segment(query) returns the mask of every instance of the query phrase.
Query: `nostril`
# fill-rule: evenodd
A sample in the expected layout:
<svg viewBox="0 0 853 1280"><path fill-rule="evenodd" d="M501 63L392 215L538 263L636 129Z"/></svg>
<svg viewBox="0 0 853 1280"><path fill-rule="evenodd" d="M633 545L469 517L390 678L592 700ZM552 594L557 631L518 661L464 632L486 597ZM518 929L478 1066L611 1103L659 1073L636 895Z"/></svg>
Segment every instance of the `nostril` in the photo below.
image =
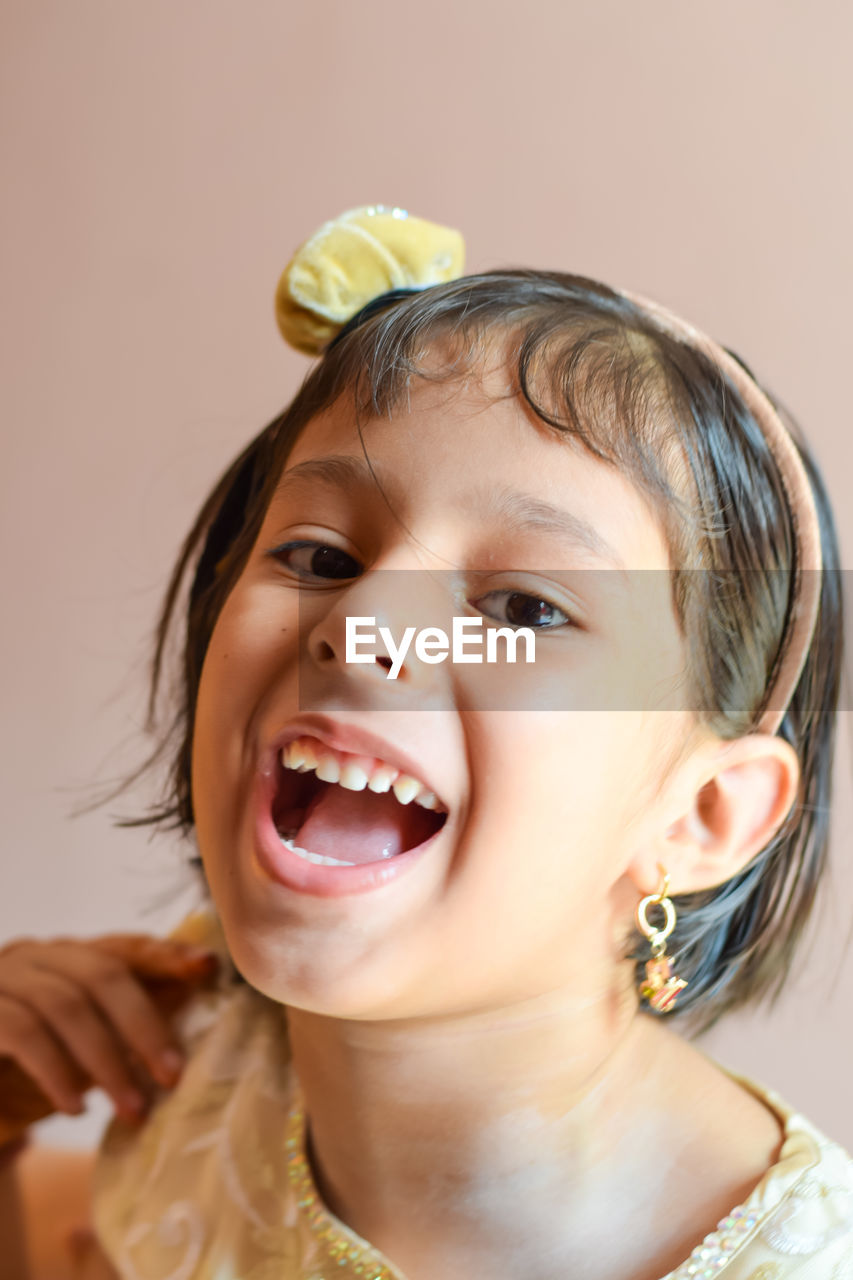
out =
<svg viewBox="0 0 853 1280"><path fill-rule="evenodd" d="M379 665L382 665L385 670L390 670L393 664L391 658L385 655L378 655L376 660Z"/></svg>

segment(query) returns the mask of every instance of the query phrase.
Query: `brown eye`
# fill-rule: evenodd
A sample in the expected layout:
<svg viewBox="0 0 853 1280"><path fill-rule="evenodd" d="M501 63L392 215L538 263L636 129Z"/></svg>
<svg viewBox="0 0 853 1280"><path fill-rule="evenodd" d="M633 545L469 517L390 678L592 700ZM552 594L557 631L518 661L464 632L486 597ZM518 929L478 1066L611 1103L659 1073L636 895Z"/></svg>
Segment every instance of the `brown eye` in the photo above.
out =
<svg viewBox="0 0 853 1280"><path fill-rule="evenodd" d="M359 563L351 556L339 548L314 541L305 540L284 544L269 553L301 578L316 578L328 580L345 580L358 576L361 570Z"/></svg>
<svg viewBox="0 0 853 1280"><path fill-rule="evenodd" d="M561 609L549 601L523 592L503 590L490 592L473 603L475 607L488 616L518 627L529 627L535 629L556 629L567 625L575 625L570 617ZM492 602L490 607L485 607L485 602Z"/></svg>

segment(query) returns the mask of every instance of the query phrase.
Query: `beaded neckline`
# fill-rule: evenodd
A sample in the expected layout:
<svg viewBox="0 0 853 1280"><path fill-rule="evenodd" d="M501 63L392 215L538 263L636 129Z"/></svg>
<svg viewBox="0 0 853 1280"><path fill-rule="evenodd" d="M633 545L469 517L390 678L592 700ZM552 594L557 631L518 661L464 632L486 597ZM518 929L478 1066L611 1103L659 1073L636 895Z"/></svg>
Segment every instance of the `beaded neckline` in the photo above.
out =
<svg viewBox="0 0 853 1280"><path fill-rule="evenodd" d="M331 1214L319 1197L307 1155L305 1112L301 1092L295 1083L295 1094L287 1119L286 1142L289 1180L295 1192L299 1212L304 1215L311 1233L319 1248L336 1267L343 1280L350 1276L357 1276L361 1280L404 1280L397 1271L391 1269L385 1259L365 1241ZM322 1280L319 1273L311 1280Z"/></svg>
<svg viewBox="0 0 853 1280"><path fill-rule="evenodd" d="M707 1280L718 1275L720 1271L733 1257L736 1252L746 1241L764 1215L749 1209L745 1203L733 1209L727 1216L719 1221L715 1230L707 1235L703 1241L692 1251L688 1259L662 1279L664 1280Z"/></svg>

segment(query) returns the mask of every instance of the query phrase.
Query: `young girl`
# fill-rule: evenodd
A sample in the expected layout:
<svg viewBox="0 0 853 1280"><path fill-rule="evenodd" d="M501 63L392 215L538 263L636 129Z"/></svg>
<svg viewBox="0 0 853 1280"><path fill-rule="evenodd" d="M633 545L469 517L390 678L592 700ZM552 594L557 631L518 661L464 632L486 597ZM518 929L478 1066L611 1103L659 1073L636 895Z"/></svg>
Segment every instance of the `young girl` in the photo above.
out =
<svg viewBox="0 0 853 1280"><path fill-rule="evenodd" d="M134 1123L126 1100L94 1162L93 1248L78 1248L78 1275L118 1275L129 1280L463 1280L653 1280L725 1275L726 1280L853 1278L853 1161L774 1092L715 1063L682 1036L783 985L826 861L829 788L841 662L841 607L836 539L823 485L806 448L739 361L662 309L582 277L518 269L462 278L457 234L382 207L355 211L323 227L297 254L279 285L278 315L285 337L321 357L289 408L243 451L208 498L181 552L162 612L153 673L152 706L185 572L193 566L168 798L148 819L195 834L210 906L161 947L179 978L181 940L213 947L221 961L216 989L198 991L167 1027L130 940L16 944L0 952L0 1047L67 1110L72 1066L120 1097L128 1082L104 1024L150 1068L148 1114ZM35 1150L14 1159L36 1250L52 1237ZM180 1080L158 1061L173 1033L187 1058ZM72 985L90 1022L71 1027L58 1010ZM510 659L512 633L533 635L534 660ZM458 618L470 642L457 651L448 639ZM26 1049L11 1035L28 1009Z"/></svg>

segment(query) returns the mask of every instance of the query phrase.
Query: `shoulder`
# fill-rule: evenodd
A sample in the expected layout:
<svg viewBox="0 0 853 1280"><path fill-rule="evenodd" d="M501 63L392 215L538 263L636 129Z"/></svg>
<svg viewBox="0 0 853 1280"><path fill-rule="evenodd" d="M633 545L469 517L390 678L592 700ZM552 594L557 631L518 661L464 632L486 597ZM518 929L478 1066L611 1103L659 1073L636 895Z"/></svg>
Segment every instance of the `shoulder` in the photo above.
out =
<svg viewBox="0 0 853 1280"><path fill-rule="evenodd" d="M727 1213L681 1266L667 1276L665 1280L683 1280L701 1273L702 1265L732 1276L732 1280L789 1280L824 1277L828 1280L853 1280L853 1158L775 1090L761 1082L724 1067L724 1072L774 1113L782 1127L782 1144L775 1158L743 1200Z"/></svg>
<svg viewBox="0 0 853 1280"><path fill-rule="evenodd" d="M842 1271L842 1261L853 1265L853 1159L841 1145L828 1137L804 1115L790 1108L786 1128L786 1140L778 1163L770 1172L764 1190L769 1212L761 1228L761 1239L776 1254L826 1265L837 1262L838 1270L829 1274L853 1280L853 1266ZM768 1091L778 1104L782 1100L772 1091Z"/></svg>
<svg viewBox="0 0 853 1280"><path fill-rule="evenodd" d="M142 1238L165 1241L176 1233L191 1242L200 1267L186 1274L199 1275L228 1249L225 1242L248 1230L258 1234L268 1221L280 1233L289 1182L282 1133L291 1103L294 1084L285 1008L238 979L225 952L221 979L216 989L198 993L176 1017L174 1027L187 1059L183 1074L173 1090L158 1090L144 1125L131 1127L114 1118L102 1139L93 1170L93 1219L98 1237L108 1256L117 1262ZM204 935L204 945L212 945L213 931ZM277 1237L275 1249L288 1249Z"/></svg>

